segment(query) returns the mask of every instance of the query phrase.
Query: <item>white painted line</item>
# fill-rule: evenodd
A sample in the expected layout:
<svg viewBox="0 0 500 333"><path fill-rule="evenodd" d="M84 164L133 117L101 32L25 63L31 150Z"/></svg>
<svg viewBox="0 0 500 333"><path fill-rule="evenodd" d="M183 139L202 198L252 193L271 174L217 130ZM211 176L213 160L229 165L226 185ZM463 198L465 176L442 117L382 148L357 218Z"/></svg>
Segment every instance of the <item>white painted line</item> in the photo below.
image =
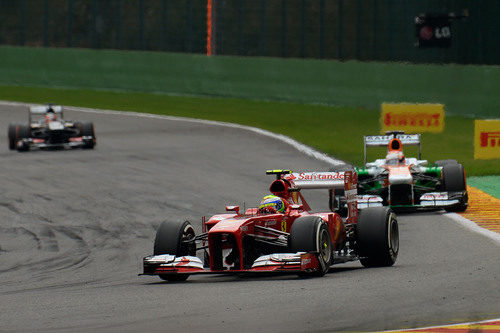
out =
<svg viewBox="0 0 500 333"><path fill-rule="evenodd" d="M446 216L454 220L466 228L476 233L478 233L489 238L493 240L498 244L496 245L500 245L500 234L481 227L472 221L469 220L458 214L454 213L447 213L443 215Z"/></svg>
<svg viewBox="0 0 500 333"><path fill-rule="evenodd" d="M376 331L379 333L393 332L410 331L414 331L431 329L442 328L457 326L467 325L471 325L484 324L497 321L500 321L500 317L496 319L491 319L482 321L478 321L462 323L451 324L435 326L421 327L422 328L404 329L393 330L383 331Z"/></svg>
<svg viewBox="0 0 500 333"><path fill-rule="evenodd" d="M64 106L65 109L74 111L90 113L107 114L145 118L189 122L217 126L222 126L249 131L261 135L273 138L290 145L299 151L318 160L331 164L333 166L339 166L344 165L347 163L329 156L327 154L320 152L289 137L281 134L277 134L269 131L254 127L224 122L206 120L190 118L160 115L130 111L123 111L94 109L68 106ZM15 102L0 101L0 105L15 106L28 106L41 105L39 104L35 104Z"/></svg>

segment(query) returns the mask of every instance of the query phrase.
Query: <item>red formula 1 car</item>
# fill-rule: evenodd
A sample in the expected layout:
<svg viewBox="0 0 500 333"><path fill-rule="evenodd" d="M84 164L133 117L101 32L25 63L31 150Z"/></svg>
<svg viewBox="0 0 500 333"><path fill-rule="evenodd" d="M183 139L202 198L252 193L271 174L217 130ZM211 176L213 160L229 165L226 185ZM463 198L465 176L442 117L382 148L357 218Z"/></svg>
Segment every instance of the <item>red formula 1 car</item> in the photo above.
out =
<svg viewBox="0 0 500 333"><path fill-rule="evenodd" d="M143 275L157 275L162 279L170 281L185 281L190 274L211 273L248 273L271 272L323 276L333 264L359 260L365 266L390 266L394 264L398 255L399 243L398 223L395 216L388 207L370 207L358 212L356 198L357 174L351 171L341 172L312 172L292 173L287 170L273 170L266 173L277 175L270 187L271 195L265 197L259 208L250 208L240 215L238 206L226 206L228 213L215 215L208 219L202 218L202 234L196 235L193 226L188 222L163 222L157 231L154 246L154 255L143 258ZM331 211L312 213L300 190L321 188L331 191L330 202ZM346 198L348 208L346 218L341 217L337 212L335 193L339 193ZM200 258L196 256L197 252L204 253Z"/></svg>

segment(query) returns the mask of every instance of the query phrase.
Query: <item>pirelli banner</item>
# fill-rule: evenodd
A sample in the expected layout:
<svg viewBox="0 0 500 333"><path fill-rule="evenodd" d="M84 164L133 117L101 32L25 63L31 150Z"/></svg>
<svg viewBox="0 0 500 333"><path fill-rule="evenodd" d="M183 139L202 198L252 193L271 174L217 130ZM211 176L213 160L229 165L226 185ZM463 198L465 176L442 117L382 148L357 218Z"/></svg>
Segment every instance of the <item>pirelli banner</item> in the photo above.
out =
<svg viewBox="0 0 500 333"><path fill-rule="evenodd" d="M399 103L382 103L381 118L380 117L381 128L381 132L384 133L387 131L402 130L408 133L435 132L435 133L444 131L444 104L421 104Z"/></svg>
<svg viewBox="0 0 500 333"><path fill-rule="evenodd" d="M475 120L474 149L474 159L500 159L500 120Z"/></svg>

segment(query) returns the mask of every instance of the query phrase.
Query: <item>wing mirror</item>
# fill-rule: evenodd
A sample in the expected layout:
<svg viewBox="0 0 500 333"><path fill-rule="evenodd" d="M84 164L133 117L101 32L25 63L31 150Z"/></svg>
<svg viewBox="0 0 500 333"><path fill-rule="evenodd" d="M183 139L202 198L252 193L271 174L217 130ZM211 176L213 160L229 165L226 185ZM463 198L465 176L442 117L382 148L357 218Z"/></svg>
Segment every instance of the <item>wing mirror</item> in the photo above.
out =
<svg viewBox="0 0 500 333"><path fill-rule="evenodd" d="M227 206L225 207L226 211L233 211L237 214L239 215L239 206Z"/></svg>

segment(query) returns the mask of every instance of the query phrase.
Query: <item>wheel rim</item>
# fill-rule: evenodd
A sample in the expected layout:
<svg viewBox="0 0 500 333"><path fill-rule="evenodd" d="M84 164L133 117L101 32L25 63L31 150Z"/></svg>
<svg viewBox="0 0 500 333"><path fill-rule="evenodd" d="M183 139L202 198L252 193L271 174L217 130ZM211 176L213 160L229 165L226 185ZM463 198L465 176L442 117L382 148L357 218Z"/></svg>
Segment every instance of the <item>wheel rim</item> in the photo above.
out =
<svg viewBox="0 0 500 333"><path fill-rule="evenodd" d="M329 236L328 230L320 227L319 243L318 246L319 251L318 251L320 255L326 263L330 263L331 253L331 240Z"/></svg>
<svg viewBox="0 0 500 333"><path fill-rule="evenodd" d="M391 220L389 227L389 242L390 248L395 256L397 254L399 250L399 234L397 221L396 223L394 219L391 215L390 222Z"/></svg>
<svg viewBox="0 0 500 333"><path fill-rule="evenodd" d="M181 235L180 240L180 253L188 255L195 255L196 249L196 245L194 242L186 243L186 241L188 241L194 238L195 234L194 230L191 225L187 225L184 229Z"/></svg>

